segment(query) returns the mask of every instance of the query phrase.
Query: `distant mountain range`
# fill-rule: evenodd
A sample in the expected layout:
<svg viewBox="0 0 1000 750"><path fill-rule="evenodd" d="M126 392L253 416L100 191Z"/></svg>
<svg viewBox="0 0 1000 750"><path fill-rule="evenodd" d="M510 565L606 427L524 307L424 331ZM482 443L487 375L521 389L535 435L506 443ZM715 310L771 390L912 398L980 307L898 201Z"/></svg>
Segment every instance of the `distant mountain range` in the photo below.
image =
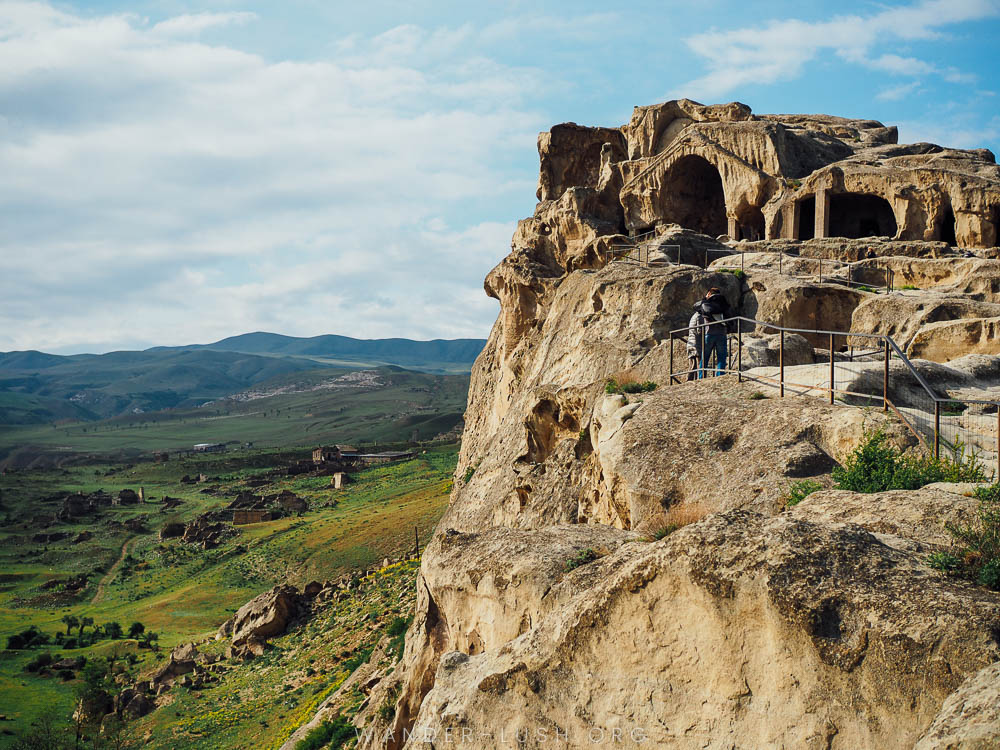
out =
<svg viewBox="0 0 1000 750"><path fill-rule="evenodd" d="M301 338L258 332L228 338L211 344L176 347L158 347L147 350L61 356L36 351L0 352L0 424L36 424L65 419L96 420L124 414L187 406L227 396L272 379L316 369L354 370L388 364L429 373L468 373L485 340L439 340L423 342L404 339L362 340L333 335Z"/></svg>

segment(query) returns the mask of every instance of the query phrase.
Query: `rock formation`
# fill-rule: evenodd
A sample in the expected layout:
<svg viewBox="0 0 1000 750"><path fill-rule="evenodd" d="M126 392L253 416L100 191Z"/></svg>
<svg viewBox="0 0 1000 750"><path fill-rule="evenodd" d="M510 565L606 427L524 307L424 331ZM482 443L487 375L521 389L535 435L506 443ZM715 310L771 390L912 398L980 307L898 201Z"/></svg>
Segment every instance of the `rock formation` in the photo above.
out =
<svg viewBox="0 0 1000 750"><path fill-rule="evenodd" d="M968 509L968 499L942 488L862 497L823 490L783 513L788 486L805 477L830 486L829 471L859 442L864 430L880 424L902 448L917 441L891 414L823 403L812 394L778 398L734 377L667 387L667 368L683 369L684 343L669 332L687 326L692 304L714 286L744 316L804 330L790 342L786 364L807 377L829 329L898 335L901 346L950 364L916 363L936 383L968 388L1000 374L992 343L1000 301L998 242L1000 173L989 151L896 144L896 129L874 121L803 115L755 115L742 103L710 106L684 100L638 109L620 129L560 125L539 137L540 173L535 214L517 225L510 254L485 278L485 292L500 301L501 313L473 370L464 433L450 506L422 560L416 616L408 633L402 667L374 687L370 705L394 704L392 718L370 711L364 748L431 748L461 736L466 747L583 747L601 738L625 747L952 748L997 744L995 661L1000 660L1000 595L929 569L926 555L946 543L941 524ZM747 331L742 353L747 367L775 367L775 344L766 331ZM607 379L659 382L653 393L628 396L604 394ZM851 387L881 395L881 363L859 366ZM610 262L642 241L650 245L653 264ZM906 409L915 381L895 372L892 394ZM698 521L673 531L673 513L696 508ZM981 712L977 721L961 722L969 706Z"/></svg>

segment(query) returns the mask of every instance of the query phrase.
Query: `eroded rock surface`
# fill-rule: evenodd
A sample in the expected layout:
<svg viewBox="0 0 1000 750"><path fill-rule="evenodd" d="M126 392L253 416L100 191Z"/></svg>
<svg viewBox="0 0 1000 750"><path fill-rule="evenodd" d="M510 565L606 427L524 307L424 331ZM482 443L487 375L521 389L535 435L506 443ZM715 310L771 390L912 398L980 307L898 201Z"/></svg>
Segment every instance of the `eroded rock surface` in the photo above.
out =
<svg viewBox="0 0 1000 750"><path fill-rule="evenodd" d="M944 577L927 566L927 554L947 543L942 524L970 510L972 499L937 489L863 497L824 489L784 512L789 485L805 477L830 486L829 472L872 426L882 426L902 448L917 442L882 405L882 361L844 365L851 352L836 352L862 408L826 404L828 331L890 333L910 342L953 340L948 363L918 362L915 366L934 385L958 390L999 382L1000 358L968 354L969 338L935 332L942 321L998 318L1000 173L989 151L898 144L896 130L879 122L818 115L755 115L741 103L708 106L684 100L638 109L620 129L560 125L540 137L539 204L515 231L510 254L486 276L485 291L500 302L501 313L473 370L463 439L450 505L423 557L415 612L401 667L375 690L399 690L392 717L373 715L362 748L441 748L445 731L469 747L547 747L543 736L585 747L596 729L625 746L647 747L872 749L951 746L964 706L982 706L990 694L981 672L999 659L1000 595ZM687 370L685 341L670 332L688 326L692 306L711 287L719 288L735 312L768 323L803 329L789 344L786 373L807 386L781 399L763 379L775 374L773 331L745 331L743 354L759 383L723 378L670 386L668 373ZM902 411L919 406L919 383L893 362L889 395ZM694 522L654 543L678 508L698 508ZM658 383L645 395L606 395L608 381ZM959 741L994 741L1000 731L988 718ZM655 264L613 262L627 253L641 261L648 250Z"/></svg>

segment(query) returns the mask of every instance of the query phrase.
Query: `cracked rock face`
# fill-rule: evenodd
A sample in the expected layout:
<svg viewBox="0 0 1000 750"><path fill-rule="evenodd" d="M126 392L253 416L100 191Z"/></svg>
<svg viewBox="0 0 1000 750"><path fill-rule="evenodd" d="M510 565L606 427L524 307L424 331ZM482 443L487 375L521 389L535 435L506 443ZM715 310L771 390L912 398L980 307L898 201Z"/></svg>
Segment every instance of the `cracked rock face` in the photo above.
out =
<svg viewBox="0 0 1000 750"><path fill-rule="evenodd" d="M715 286L740 314L805 330L789 343L787 367L799 382L824 385L828 366L811 349L828 345L817 329L889 333L956 361L916 365L932 382L963 387L996 379L1000 359L969 351L990 352L999 283L1000 174L991 153L896 143L896 130L877 122L816 115L755 115L742 103L708 106L684 100L638 109L620 129L560 125L539 137L540 174L536 212L516 227L510 254L487 275L485 291L500 302L501 313L473 370L461 450L449 507L422 559L415 616L393 684L400 688L394 717L371 716L364 748L519 747L646 747L859 749L993 747L1000 743L1000 687L990 665L1000 660L1000 595L933 572L926 555L948 543L943 525L970 510L973 500L938 488L868 496L823 489L786 512L784 499L792 482L808 477L829 488L829 472L873 426L883 426L903 449L916 440L883 411L828 404L814 392L788 398L731 377L668 385L667 372L687 370L685 342L670 332L687 326L694 302ZM649 231L665 263L651 267L612 261L632 233ZM742 355L762 373L776 364L773 335L746 330ZM857 363L850 389L882 396L882 363ZM661 538L675 509L697 505L705 517ZM607 380L658 383L651 394L606 395ZM906 408L915 386L893 368L890 395ZM897 291L887 296L856 285L882 285L887 269L897 274ZM976 330L939 331L932 326L955 320Z"/></svg>

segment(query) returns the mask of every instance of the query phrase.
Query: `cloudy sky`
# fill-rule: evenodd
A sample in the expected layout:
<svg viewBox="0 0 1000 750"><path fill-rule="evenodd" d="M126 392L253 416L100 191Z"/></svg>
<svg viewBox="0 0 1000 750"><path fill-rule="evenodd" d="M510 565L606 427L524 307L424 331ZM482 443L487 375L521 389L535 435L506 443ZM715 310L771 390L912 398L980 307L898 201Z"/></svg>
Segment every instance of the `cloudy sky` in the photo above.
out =
<svg viewBox="0 0 1000 750"><path fill-rule="evenodd" d="M38 349L62 353L206 342L257 329L302 336L333 333L363 337L485 338L498 308L482 291L482 276L506 254L515 221L532 213L537 172L536 132L562 121L615 126L628 120L633 106L685 96L707 103L740 100L759 112L819 112L898 123L902 141L928 140L961 147L1000 147L1000 0L928 0L910 3L775 1L766 4L712 0L605 2L370 0L364 3L318 0L188 2L184 0L53 2L0 1L0 350Z"/></svg>

